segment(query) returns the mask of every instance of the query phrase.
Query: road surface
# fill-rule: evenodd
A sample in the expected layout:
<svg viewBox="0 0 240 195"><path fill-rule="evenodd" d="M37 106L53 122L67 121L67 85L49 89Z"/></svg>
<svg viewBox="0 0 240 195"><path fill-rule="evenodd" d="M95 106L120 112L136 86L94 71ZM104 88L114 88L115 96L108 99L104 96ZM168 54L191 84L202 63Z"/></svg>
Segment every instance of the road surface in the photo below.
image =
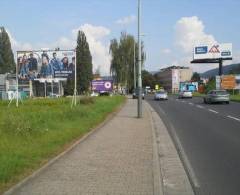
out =
<svg viewBox="0 0 240 195"><path fill-rule="evenodd" d="M205 195L240 195L240 103L231 102L229 105L223 104L215 104L207 105L203 103L202 98L184 99L179 100L176 96L170 96L168 101L154 101L152 96L147 96L146 99L157 112L163 120L167 127L175 142L176 146L179 150L180 154L195 190L196 194Z"/></svg>

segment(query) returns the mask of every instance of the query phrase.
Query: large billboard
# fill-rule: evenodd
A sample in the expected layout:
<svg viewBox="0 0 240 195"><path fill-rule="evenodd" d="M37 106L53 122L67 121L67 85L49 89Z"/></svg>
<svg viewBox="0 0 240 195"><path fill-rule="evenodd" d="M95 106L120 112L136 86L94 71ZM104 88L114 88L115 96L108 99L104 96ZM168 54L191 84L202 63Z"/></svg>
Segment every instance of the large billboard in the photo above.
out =
<svg viewBox="0 0 240 195"><path fill-rule="evenodd" d="M51 50L45 51L40 50L42 51L18 51L17 54L17 64L18 78L21 80L32 80L44 78L46 79L49 78L72 78L74 70L75 70L75 51L73 50L63 50L55 51Z"/></svg>
<svg viewBox="0 0 240 195"><path fill-rule="evenodd" d="M92 83L92 90L98 92L111 92L113 89L113 81L111 80L93 80Z"/></svg>
<svg viewBox="0 0 240 195"><path fill-rule="evenodd" d="M201 45L194 47L193 56L194 60L212 59L231 59L232 57L232 44L230 43L226 43L222 44L218 44L206 45Z"/></svg>

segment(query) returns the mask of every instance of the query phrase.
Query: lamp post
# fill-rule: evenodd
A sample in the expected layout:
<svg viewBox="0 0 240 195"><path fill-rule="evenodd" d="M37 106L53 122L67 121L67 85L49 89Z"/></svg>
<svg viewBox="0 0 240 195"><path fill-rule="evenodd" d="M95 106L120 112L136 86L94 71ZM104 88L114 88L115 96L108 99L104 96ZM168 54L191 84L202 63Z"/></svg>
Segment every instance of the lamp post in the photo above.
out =
<svg viewBox="0 0 240 195"><path fill-rule="evenodd" d="M142 74L141 76L142 69L141 64L142 66L142 59L141 52L142 54L141 47L141 0L138 0L138 118L142 118Z"/></svg>

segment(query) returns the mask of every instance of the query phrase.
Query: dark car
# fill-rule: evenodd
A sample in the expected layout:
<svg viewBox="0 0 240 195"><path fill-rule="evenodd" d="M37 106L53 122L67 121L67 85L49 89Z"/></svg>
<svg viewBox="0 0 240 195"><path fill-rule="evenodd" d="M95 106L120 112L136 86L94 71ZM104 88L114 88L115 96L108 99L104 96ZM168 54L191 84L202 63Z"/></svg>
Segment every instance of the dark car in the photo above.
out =
<svg viewBox="0 0 240 195"><path fill-rule="evenodd" d="M226 90L212 90L208 92L206 96L205 96L203 100L204 100L204 103L225 103L229 104L230 99L229 95Z"/></svg>
<svg viewBox="0 0 240 195"><path fill-rule="evenodd" d="M132 95L133 99L137 99L138 98L138 94L139 94L138 90L134 90L133 94ZM143 91L142 93L142 99L146 98L145 97L145 95Z"/></svg>

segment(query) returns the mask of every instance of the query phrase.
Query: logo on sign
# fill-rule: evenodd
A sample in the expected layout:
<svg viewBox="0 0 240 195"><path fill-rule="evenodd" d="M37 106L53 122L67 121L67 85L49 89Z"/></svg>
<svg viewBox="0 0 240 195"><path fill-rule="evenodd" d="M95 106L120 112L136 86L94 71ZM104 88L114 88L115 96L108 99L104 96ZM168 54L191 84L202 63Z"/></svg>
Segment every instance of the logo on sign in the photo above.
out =
<svg viewBox="0 0 240 195"><path fill-rule="evenodd" d="M196 47L195 50L195 54L206 54L208 50L208 47L207 46L204 46L200 47Z"/></svg>
<svg viewBox="0 0 240 195"><path fill-rule="evenodd" d="M231 51L223 51L222 53L221 51L221 56L231 56Z"/></svg>
<svg viewBox="0 0 240 195"><path fill-rule="evenodd" d="M214 45L209 51L209 53L220 53L219 49L219 45Z"/></svg>
<svg viewBox="0 0 240 195"><path fill-rule="evenodd" d="M112 85L111 82L105 82L104 86L105 86L106 89L110 89Z"/></svg>

